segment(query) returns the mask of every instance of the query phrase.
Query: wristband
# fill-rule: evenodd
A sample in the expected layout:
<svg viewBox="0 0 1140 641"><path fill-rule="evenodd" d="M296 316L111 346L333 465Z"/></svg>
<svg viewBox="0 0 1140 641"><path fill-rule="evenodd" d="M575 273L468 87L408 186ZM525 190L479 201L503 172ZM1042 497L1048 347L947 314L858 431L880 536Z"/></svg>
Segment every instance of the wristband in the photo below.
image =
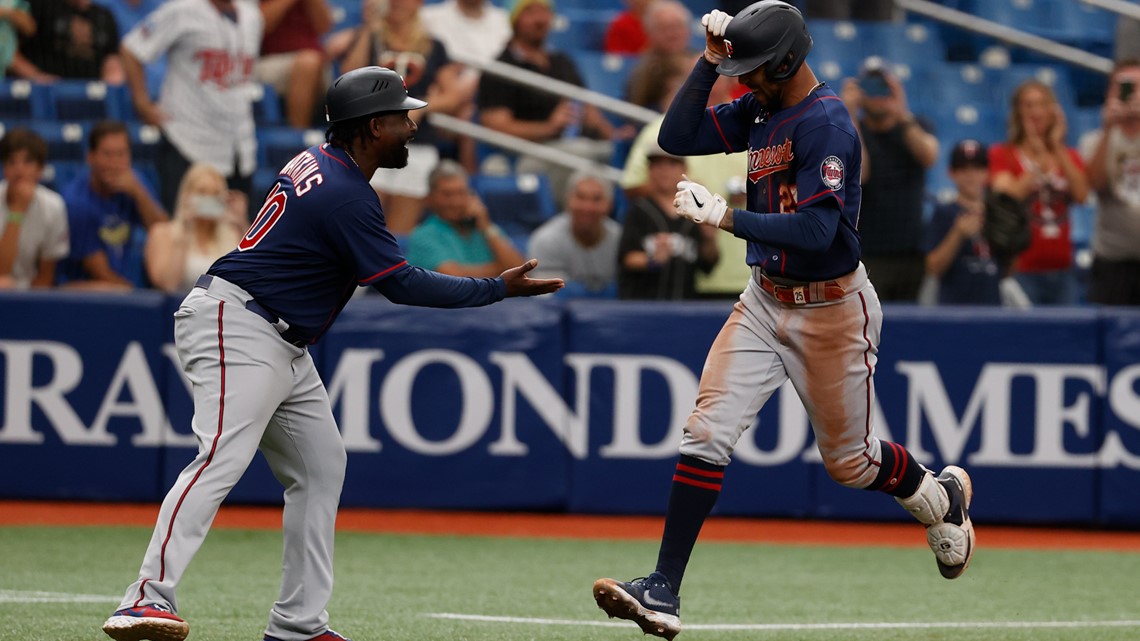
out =
<svg viewBox="0 0 1140 641"><path fill-rule="evenodd" d="M8 222L15 224L21 224L23 221L25 216L24 212L10 211L8 215Z"/></svg>

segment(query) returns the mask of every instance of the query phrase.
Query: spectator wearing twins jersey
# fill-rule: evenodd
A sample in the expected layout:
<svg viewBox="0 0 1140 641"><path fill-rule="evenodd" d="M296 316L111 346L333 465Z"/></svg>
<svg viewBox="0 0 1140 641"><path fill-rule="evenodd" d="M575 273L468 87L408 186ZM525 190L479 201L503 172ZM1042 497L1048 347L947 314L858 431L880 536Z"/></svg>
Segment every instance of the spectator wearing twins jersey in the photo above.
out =
<svg viewBox="0 0 1140 641"><path fill-rule="evenodd" d="M332 594L335 521L347 459L327 394L308 348L323 336L358 287L373 287L394 303L430 307L472 307L494 303L506 297L545 294L561 288L561 279L538 280L527 277L537 262L532 260L492 278L455 278L408 265L387 226L381 204L368 180L378 167L400 168L408 163L408 144L418 128L407 114L427 104L408 96L402 77L387 68L365 67L340 76L327 91L326 110L330 123L325 143L302 151L282 169L253 223L235 249L215 262L175 312L174 333L179 360L192 388L195 415L192 422L201 447L196 458L184 469L165 498L139 574L102 630L117 641L183 641L190 627L177 613L176 587L203 541L220 505L259 449L284 488L284 557L280 596L270 611L264 641L349 641L329 628L326 606Z"/></svg>
<svg viewBox="0 0 1140 641"><path fill-rule="evenodd" d="M122 48L123 62L134 106L142 121L161 128L163 135L158 163L161 202L168 211L174 210L181 178L193 162L208 163L224 175L230 188L248 194L256 164L256 144L250 83L263 34L263 19L256 4L234 0L167 0L124 37ZM167 66L157 103L153 102L142 67L166 56Z"/></svg>

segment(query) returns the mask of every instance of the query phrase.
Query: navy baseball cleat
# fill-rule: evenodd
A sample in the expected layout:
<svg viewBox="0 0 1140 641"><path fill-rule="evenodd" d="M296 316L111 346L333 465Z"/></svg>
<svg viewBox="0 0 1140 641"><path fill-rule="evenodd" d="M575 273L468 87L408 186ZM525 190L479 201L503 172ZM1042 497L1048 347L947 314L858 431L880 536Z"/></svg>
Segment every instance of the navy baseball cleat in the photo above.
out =
<svg viewBox="0 0 1140 641"><path fill-rule="evenodd" d="M606 578L596 580L592 589L598 606L611 618L615 617L632 621L638 624L645 633L671 640L682 630L679 616L680 600L662 574L655 572L646 577L637 579L630 582L621 582Z"/></svg>
<svg viewBox="0 0 1140 641"><path fill-rule="evenodd" d="M962 468L955 466L947 466L935 480L945 489L949 502L949 507L941 522L928 526L927 533L928 543L935 555L938 567L942 576L948 579L958 578L966 569L973 554L975 543L975 534L968 510L972 497L972 483L970 477Z"/></svg>
<svg viewBox="0 0 1140 641"><path fill-rule="evenodd" d="M325 630L327 631L309 640L310 641L351 641L351 640L331 630ZM280 641L273 637L266 635L264 637L264 641Z"/></svg>
<svg viewBox="0 0 1140 641"><path fill-rule="evenodd" d="M101 627L105 633L116 641L182 641L189 635L189 627L187 623L164 606L157 604L152 604L131 608L116 610Z"/></svg>

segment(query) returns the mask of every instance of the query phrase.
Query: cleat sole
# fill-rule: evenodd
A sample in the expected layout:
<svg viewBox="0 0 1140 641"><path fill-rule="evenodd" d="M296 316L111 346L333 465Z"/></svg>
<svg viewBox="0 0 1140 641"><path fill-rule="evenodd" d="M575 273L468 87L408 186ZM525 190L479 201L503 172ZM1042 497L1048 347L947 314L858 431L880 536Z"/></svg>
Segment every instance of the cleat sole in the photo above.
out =
<svg viewBox="0 0 1140 641"><path fill-rule="evenodd" d="M103 624L102 630L115 641L183 641L189 634L189 626L186 622L163 618L152 617L112 616Z"/></svg>
<svg viewBox="0 0 1140 641"><path fill-rule="evenodd" d="M597 604L610 618L618 618L628 620L637 624L645 634L659 637L672 641L681 631L680 617L647 609L620 587L619 582L612 579L598 579L594 584L594 593Z"/></svg>

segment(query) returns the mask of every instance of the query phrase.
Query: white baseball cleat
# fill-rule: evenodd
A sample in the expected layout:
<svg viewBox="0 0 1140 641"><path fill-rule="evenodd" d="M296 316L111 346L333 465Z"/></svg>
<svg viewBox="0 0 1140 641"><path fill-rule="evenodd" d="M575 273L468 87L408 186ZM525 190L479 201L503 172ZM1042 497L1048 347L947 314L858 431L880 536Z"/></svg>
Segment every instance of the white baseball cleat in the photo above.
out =
<svg viewBox="0 0 1140 641"><path fill-rule="evenodd" d="M943 577L950 579L958 578L967 568L975 548L975 533L968 510L972 497L972 482L968 474L962 468L955 466L946 466L935 480L945 489L950 506L942 520L927 527L928 544L935 555L939 570Z"/></svg>
<svg viewBox="0 0 1140 641"><path fill-rule="evenodd" d="M182 641L189 635L189 627L187 623L164 607L156 604L118 610L103 624L102 630L115 641Z"/></svg>

